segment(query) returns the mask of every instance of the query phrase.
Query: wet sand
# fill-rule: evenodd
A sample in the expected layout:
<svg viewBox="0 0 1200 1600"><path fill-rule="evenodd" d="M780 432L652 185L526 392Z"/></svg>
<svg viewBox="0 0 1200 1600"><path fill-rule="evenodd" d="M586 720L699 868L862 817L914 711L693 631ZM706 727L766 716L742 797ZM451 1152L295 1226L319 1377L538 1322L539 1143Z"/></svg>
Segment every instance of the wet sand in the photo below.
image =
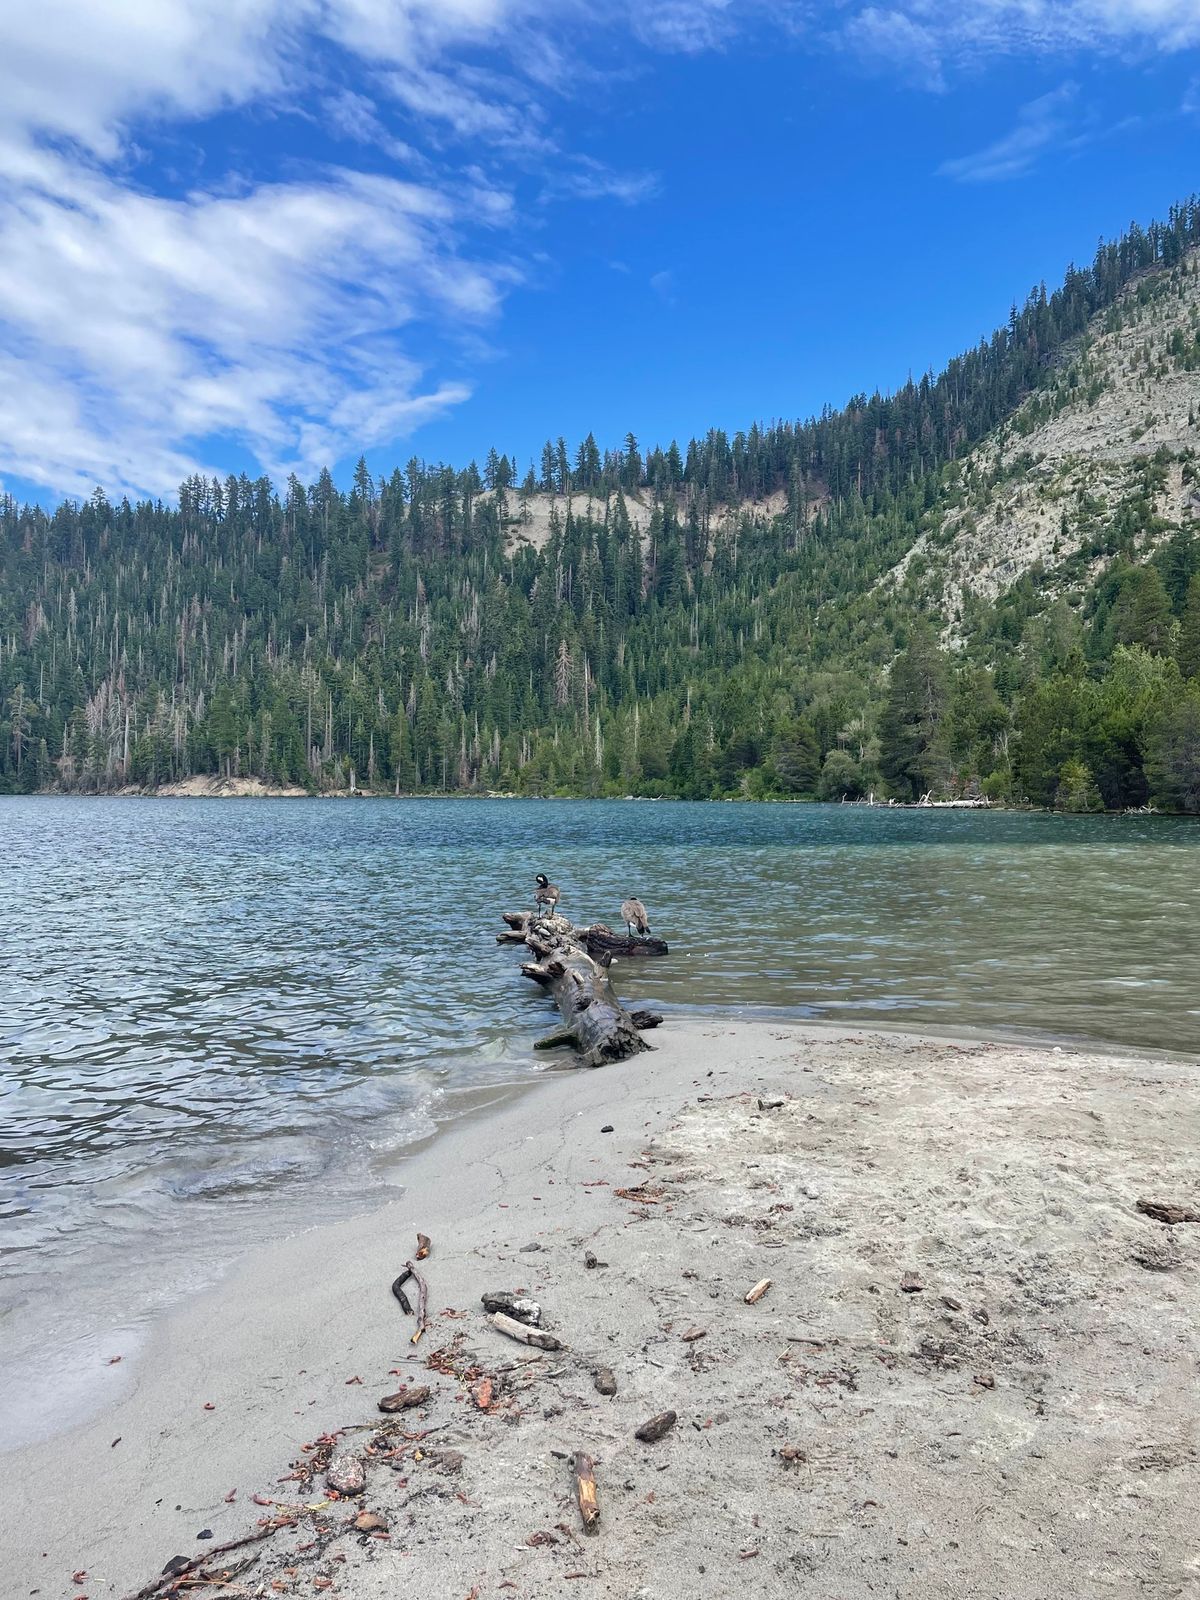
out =
<svg viewBox="0 0 1200 1600"><path fill-rule="evenodd" d="M1198 1224L1164 1225L1137 1211L1139 1198L1200 1206L1200 1076L1187 1061L761 1024L666 1025L653 1054L596 1072L560 1074L487 1117L451 1129L406 1162L401 1201L262 1250L159 1328L124 1398L82 1429L1 1457L6 1595L120 1597L154 1579L171 1557L197 1558L272 1521L278 1532L207 1563L231 1578L221 1594L392 1596L411 1585L438 1597L645 1596L901 1596L1186 1595L1200 1583L1189 1526L1200 1483ZM483 1291L529 1289L564 1350L531 1352L493 1330L479 1305ZM421 1230L431 1236L429 1331L419 1344L389 1289ZM588 1537L575 1504L569 1458L579 1450L595 1458L601 1521ZM364 1463L366 1491L349 1502L329 1499L323 1466L345 1451ZM376 1400L404 1385L429 1385L428 1401L394 1418L379 1415ZM678 1420L659 1442L638 1442L637 1425L670 1408ZM361 1510L377 1513L387 1530L354 1531ZM617 1394L597 1393L596 1368L611 1368ZM767 1277L772 1286L751 1306L745 1292Z"/></svg>

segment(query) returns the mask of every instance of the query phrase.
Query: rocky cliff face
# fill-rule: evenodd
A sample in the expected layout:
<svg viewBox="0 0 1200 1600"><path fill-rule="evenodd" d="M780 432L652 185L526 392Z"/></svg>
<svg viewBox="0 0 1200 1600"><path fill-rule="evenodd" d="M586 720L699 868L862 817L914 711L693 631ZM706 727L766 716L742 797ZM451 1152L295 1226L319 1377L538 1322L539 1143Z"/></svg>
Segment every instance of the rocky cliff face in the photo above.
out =
<svg viewBox="0 0 1200 1600"><path fill-rule="evenodd" d="M1132 529L1142 550L1200 514L1200 488L1190 458L1200 444L1200 261L1195 252L1176 269L1144 277L1056 361L1045 382L994 435L963 460L959 482L946 508L923 533L886 581L902 586L945 615L953 637L967 592L994 599L1038 562L1050 573L1079 552L1095 551L1097 561L1117 528Z"/></svg>

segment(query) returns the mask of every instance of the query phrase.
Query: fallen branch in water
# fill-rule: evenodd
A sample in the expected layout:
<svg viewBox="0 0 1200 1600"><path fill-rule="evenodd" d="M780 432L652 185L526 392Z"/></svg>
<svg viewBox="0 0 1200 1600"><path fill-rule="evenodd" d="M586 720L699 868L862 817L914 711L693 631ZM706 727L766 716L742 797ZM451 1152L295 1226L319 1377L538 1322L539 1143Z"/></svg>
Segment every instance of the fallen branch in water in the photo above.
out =
<svg viewBox="0 0 1200 1600"><path fill-rule="evenodd" d="M499 936L501 943L524 943L535 958L521 965L523 973L546 989L558 1005L563 1024L535 1045L541 1051L569 1045L577 1050L586 1066L594 1067L627 1058L648 1048L638 1028L655 1026L648 1012L633 1018L618 999L608 970L614 948L627 955L635 947L639 955L666 954L666 946L659 941L620 940L607 929L576 928L563 916L522 913L504 913L510 932ZM598 931L602 937L599 945L592 936Z"/></svg>

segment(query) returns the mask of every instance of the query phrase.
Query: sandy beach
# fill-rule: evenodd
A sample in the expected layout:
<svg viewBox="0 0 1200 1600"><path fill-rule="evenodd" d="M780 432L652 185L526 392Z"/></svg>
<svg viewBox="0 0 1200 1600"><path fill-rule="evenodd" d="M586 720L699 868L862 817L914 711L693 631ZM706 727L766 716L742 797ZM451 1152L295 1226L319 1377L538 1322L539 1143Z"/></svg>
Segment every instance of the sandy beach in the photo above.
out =
<svg viewBox="0 0 1200 1600"><path fill-rule="evenodd" d="M1192 1595L1200 1573L1188 1527L1200 1487L1198 1224L1170 1225L1138 1211L1138 1201L1200 1205L1200 1086L1192 1061L799 1027L669 1021L652 1053L600 1071L559 1073L490 1115L452 1128L410 1158L401 1201L262 1250L160 1327L125 1399L79 1430L0 1458L7 1595L134 1595L178 1556L223 1581L202 1594L391 1597L407 1589L464 1600L548 1596L903 1596ZM490 1326L480 1295L527 1289L562 1350L527 1350ZM421 1231L431 1237L429 1329L419 1345L390 1288ZM601 1520L589 1536L576 1505L571 1459L582 1450L594 1459ZM324 1476L330 1457L349 1453L363 1466L364 1492L331 1500ZM428 1385L428 1399L392 1417L376 1409L381 1396ZM641 1423L670 1410L677 1420L656 1443L634 1438ZM210 1556L222 1543L266 1531L262 1540ZM610 1369L616 1394L598 1393L596 1370Z"/></svg>

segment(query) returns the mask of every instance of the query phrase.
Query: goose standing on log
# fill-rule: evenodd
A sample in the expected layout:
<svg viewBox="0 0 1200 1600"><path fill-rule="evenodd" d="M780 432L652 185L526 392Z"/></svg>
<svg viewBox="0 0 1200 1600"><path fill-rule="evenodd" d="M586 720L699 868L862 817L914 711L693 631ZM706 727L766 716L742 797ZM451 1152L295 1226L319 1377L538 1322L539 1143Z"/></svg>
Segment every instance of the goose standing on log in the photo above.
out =
<svg viewBox="0 0 1200 1600"><path fill-rule="evenodd" d="M642 937L648 937L651 932L645 905L640 899L631 897L622 901L621 914L626 923L629 936L631 939L635 932Z"/></svg>
<svg viewBox="0 0 1200 1600"><path fill-rule="evenodd" d="M544 873L538 873L535 879L535 903L540 908L545 907L551 916L556 915L556 909L560 899L560 891L557 885L550 882Z"/></svg>

